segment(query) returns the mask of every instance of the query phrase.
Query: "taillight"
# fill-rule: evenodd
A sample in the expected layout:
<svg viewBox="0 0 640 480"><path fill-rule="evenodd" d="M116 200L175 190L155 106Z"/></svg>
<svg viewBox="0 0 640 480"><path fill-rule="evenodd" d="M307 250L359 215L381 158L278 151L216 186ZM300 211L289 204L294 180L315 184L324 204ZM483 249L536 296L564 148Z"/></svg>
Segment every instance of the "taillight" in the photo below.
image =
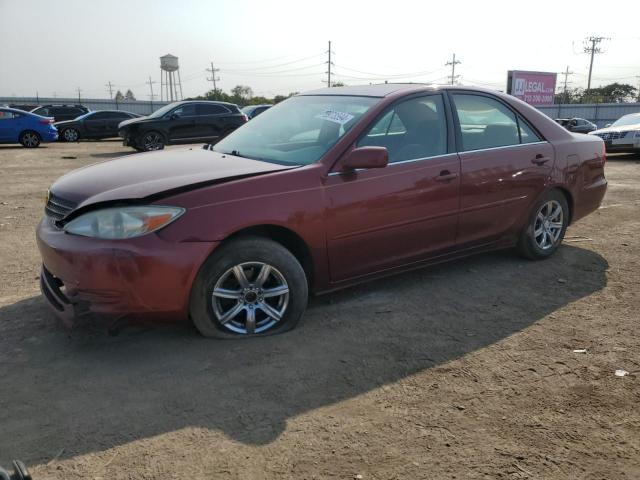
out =
<svg viewBox="0 0 640 480"><path fill-rule="evenodd" d="M53 124L55 120L52 118L42 118L44 119L40 119L39 122L41 124L50 125L48 124Z"/></svg>

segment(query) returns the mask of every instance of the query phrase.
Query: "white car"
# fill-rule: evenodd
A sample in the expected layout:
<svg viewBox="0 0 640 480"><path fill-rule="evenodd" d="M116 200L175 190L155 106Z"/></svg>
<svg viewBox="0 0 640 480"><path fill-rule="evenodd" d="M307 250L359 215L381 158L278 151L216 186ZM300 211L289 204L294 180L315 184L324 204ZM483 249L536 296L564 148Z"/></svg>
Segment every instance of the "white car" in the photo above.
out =
<svg viewBox="0 0 640 480"><path fill-rule="evenodd" d="M591 135L596 135L604 140L607 152L627 152L629 153L640 152L640 112L631 114L625 115L609 126L589 133Z"/></svg>

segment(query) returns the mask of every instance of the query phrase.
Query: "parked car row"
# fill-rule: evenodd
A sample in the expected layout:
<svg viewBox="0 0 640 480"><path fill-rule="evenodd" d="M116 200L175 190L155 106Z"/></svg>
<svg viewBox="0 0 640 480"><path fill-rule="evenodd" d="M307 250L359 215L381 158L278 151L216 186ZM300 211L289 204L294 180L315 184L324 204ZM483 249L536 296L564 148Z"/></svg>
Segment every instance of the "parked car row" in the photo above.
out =
<svg viewBox="0 0 640 480"><path fill-rule="evenodd" d="M124 146L130 146L140 151L160 150L166 145L200 142L215 143L246 122L268 109L271 105L258 105L245 108L246 112L240 110L237 105L225 102L207 101L182 101L167 105L146 116L119 110L90 111L82 105L41 105L29 112L21 109L6 107L0 108L0 143L21 143L26 147L38 147L41 142L60 141L74 142L83 139L101 139L121 136Z"/></svg>

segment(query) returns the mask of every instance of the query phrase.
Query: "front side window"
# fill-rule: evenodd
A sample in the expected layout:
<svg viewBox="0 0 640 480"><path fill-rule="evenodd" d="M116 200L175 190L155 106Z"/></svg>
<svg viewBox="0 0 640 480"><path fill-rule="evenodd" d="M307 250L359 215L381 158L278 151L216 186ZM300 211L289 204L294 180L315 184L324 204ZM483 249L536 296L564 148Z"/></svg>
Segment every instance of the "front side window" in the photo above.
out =
<svg viewBox="0 0 640 480"><path fill-rule="evenodd" d="M425 158L440 155L447 153L447 127L443 101L441 95L431 95L407 100L395 105L385 113L380 118L357 144L359 146L381 146L387 149L389 156L389 163Z"/></svg>
<svg viewBox="0 0 640 480"><path fill-rule="evenodd" d="M267 110L226 137L214 146L213 150L222 153L287 165L307 165L317 161L347 133L372 106L380 100L378 98L334 95L303 95L290 98Z"/></svg>
<svg viewBox="0 0 640 480"><path fill-rule="evenodd" d="M500 102L489 97L465 94L453 94L454 103L458 116L461 131L462 147L463 151L477 150L505 146L516 145L520 143L517 119L514 113Z"/></svg>
<svg viewBox="0 0 640 480"><path fill-rule="evenodd" d="M172 112L172 115L177 115L180 117L196 116L196 105L194 104L185 104Z"/></svg>

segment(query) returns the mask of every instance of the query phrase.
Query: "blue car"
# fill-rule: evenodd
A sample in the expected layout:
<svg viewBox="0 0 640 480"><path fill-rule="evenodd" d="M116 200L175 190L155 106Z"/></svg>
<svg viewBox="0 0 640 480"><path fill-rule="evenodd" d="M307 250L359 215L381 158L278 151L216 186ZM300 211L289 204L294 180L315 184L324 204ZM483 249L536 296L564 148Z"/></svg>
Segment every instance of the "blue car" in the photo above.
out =
<svg viewBox="0 0 640 480"><path fill-rule="evenodd" d="M53 125L54 119L42 116L16 109L4 107L0 109L0 143L19 143L28 148L34 148L39 146L41 142L52 142L58 140L58 133L57 128Z"/></svg>

